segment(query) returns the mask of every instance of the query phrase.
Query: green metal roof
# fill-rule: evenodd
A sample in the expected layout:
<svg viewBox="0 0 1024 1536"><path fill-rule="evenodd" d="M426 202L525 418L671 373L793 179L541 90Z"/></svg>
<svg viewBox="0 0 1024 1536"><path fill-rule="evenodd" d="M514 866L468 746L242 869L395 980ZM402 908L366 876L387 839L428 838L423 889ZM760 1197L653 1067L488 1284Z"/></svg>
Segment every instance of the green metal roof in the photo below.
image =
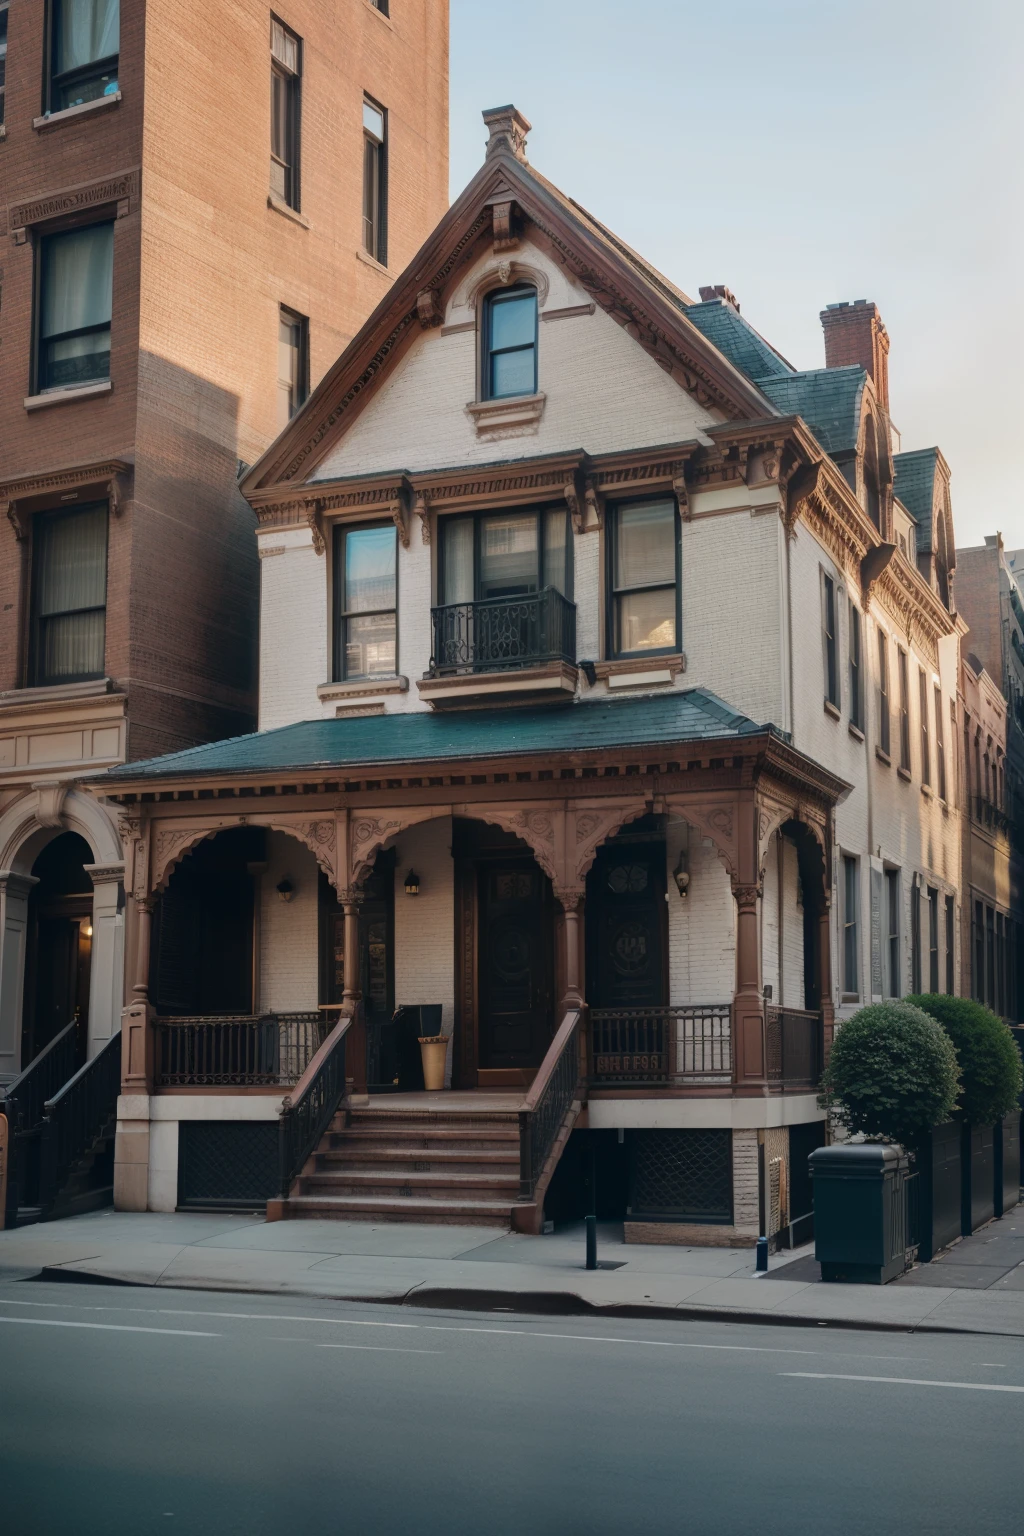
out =
<svg viewBox="0 0 1024 1536"><path fill-rule="evenodd" d="M824 449L831 454L854 450L859 436L862 396L867 374L859 365L784 374L758 380L760 389L784 414L801 416L812 430Z"/></svg>
<svg viewBox="0 0 1024 1536"><path fill-rule="evenodd" d="M720 298L685 307L686 316L716 348L753 381L763 388L763 380L768 377L791 374L792 368L731 304Z"/></svg>
<svg viewBox="0 0 1024 1536"><path fill-rule="evenodd" d="M300 722L274 730L238 737L123 766L92 777L90 781L101 791L125 781L298 770L320 773L378 765L592 751L625 745L671 748L674 744L755 736L775 727L752 722L706 690L692 689L666 695L558 707L504 708L438 713L424 711Z"/></svg>
<svg viewBox="0 0 1024 1536"><path fill-rule="evenodd" d="M932 519L935 475L938 449L933 447L895 455L893 460L895 473L895 494L917 523L919 534L917 545L920 551L930 551L932 547Z"/></svg>

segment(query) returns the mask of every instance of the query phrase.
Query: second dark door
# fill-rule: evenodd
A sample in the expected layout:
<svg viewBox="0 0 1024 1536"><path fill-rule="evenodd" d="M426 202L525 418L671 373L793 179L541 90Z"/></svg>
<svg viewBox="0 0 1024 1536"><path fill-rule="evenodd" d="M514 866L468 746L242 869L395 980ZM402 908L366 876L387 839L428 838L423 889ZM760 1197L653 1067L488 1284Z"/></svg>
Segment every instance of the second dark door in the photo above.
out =
<svg viewBox="0 0 1024 1536"><path fill-rule="evenodd" d="M482 865L480 870L479 1027L479 1065L482 1070L536 1068L541 1062L550 1036L553 981L550 908L546 881L534 862L525 860Z"/></svg>

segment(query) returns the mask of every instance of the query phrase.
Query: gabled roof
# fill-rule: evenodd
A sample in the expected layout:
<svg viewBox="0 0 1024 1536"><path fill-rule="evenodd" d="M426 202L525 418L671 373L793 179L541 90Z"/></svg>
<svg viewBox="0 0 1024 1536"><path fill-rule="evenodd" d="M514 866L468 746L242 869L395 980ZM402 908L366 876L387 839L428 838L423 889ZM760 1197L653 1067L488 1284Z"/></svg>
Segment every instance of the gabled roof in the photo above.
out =
<svg viewBox="0 0 1024 1536"><path fill-rule="evenodd" d="M766 378L794 373L793 368L742 316L730 303L720 298L687 306L687 317L730 361L753 381L759 383Z"/></svg>
<svg viewBox="0 0 1024 1536"><path fill-rule="evenodd" d="M807 422L823 448L832 455L855 450L860 432L862 399L867 377L866 371L857 365L765 377L759 381L761 389L784 415L799 415Z"/></svg>
<svg viewBox="0 0 1024 1536"><path fill-rule="evenodd" d="M123 766L89 779L100 790L116 790L119 783L224 774L269 773L290 769L319 773L395 764L586 752L623 746L670 748L675 743L757 736L770 732L782 741L789 738L770 725L756 724L705 689L690 689L669 695L552 707L470 710L448 713L418 712L300 722L274 730L238 737Z"/></svg>
<svg viewBox="0 0 1024 1536"><path fill-rule="evenodd" d="M895 473L894 493L917 524L919 532L918 547L922 552L931 550L935 478L939 450L934 447L895 455L893 460Z"/></svg>

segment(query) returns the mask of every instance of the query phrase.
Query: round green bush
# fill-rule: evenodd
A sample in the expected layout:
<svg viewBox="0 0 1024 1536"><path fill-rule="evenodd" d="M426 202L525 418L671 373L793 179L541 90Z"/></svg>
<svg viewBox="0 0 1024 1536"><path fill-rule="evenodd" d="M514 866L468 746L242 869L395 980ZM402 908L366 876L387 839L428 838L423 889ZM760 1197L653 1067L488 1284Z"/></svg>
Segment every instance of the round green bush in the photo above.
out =
<svg viewBox="0 0 1024 1536"><path fill-rule="evenodd" d="M975 1000L940 994L926 994L909 997L906 1001L918 1007L937 1020L951 1038L961 1070L962 1087L954 1112L970 1125L991 1125L1016 1108L1022 1088L1022 1060L1011 1031L1003 1020Z"/></svg>
<svg viewBox="0 0 1024 1536"><path fill-rule="evenodd" d="M957 1058L950 1038L929 1014L903 1000L866 1006L838 1028L822 1083L821 1104L852 1132L889 1140L911 1146L923 1134L950 1117L960 1085Z"/></svg>

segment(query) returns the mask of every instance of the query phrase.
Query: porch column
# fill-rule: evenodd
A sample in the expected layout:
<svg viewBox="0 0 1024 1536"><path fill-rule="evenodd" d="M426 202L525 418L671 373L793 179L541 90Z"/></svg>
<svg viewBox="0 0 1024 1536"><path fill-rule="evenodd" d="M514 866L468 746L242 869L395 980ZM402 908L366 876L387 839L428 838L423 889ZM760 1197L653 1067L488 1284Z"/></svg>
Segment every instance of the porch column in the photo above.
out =
<svg viewBox="0 0 1024 1536"><path fill-rule="evenodd" d="M101 865L88 863L85 868L93 883L92 944L91 949L88 1052L91 1059L119 1028L124 1001L124 962L123 958L124 920L121 894L124 864Z"/></svg>
<svg viewBox="0 0 1024 1536"><path fill-rule="evenodd" d="M343 1002L354 1018L347 1039L346 1062L346 1076L352 1080L353 1093L361 1096L367 1093L367 1049L365 1020L360 982L359 934L362 894L350 889L342 894L341 902L344 916L344 979Z"/></svg>
<svg viewBox="0 0 1024 1536"><path fill-rule="evenodd" d="M734 1082L737 1088L750 1088L760 1092L766 1081L766 1037L764 1004L762 992L760 942L757 903L762 893L758 873L757 812L753 801L745 800L736 805L738 870L732 876L732 887L737 909L736 936L736 989L733 1008L733 1036Z"/></svg>
<svg viewBox="0 0 1024 1536"><path fill-rule="evenodd" d="M561 968L564 979L564 992L559 1004L559 1015L582 1005L584 988L582 959L584 888L580 887L556 888L554 894L563 911ZM556 1027L561 1022L560 1018L555 1021Z"/></svg>
<svg viewBox="0 0 1024 1536"><path fill-rule="evenodd" d="M154 1070L154 1012L150 1004L148 983L149 977L152 918L155 902L151 896L134 898L135 916L135 933L134 978L129 1006L122 1013L122 1092L127 1093L149 1093L152 1087Z"/></svg>
<svg viewBox="0 0 1024 1536"><path fill-rule="evenodd" d="M29 894L39 880L32 876L3 871L0 875L0 1083L9 1083L27 1063L21 1061L22 1024Z"/></svg>

